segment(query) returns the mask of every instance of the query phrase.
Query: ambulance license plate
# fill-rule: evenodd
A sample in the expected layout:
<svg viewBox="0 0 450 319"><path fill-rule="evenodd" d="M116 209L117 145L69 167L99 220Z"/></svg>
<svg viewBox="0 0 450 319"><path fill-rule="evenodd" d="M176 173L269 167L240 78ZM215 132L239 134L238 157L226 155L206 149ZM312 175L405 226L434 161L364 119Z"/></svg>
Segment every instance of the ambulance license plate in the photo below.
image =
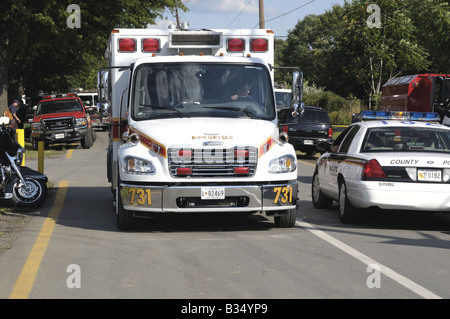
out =
<svg viewBox="0 0 450 319"><path fill-rule="evenodd" d="M224 199L225 197L225 188L223 187L202 187L201 190L201 199L207 200L210 199Z"/></svg>
<svg viewBox="0 0 450 319"><path fill-rule="evenodd" d="M441 182L442 180L442 174L441 170L437 169L418 169L417 172L417 177L418 181L422 181Z"/></svg>

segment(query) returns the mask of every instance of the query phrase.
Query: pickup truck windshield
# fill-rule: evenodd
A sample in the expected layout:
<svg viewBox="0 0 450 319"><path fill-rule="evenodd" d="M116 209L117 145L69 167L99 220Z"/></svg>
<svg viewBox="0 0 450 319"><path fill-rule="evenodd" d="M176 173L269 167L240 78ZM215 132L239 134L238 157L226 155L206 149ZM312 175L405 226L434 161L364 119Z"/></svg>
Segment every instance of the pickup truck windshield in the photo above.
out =
<svg viewBox="0 0 450 319"><path fill-rule="evenodd" d="M53 113L66 112L83 111L82 107L80 103L77 99L73 99L71 100L59 100L45 101L40 103L36 111L36 115L46 114Z"/></svg>
<svg viewBox="0 0 450 319"><path fill-rule="evenodd" d="M269 71L264 66L256 64L244 65L240 64L228 65L209 63L166 63L164 64L143 64L138 66L135 72L131 106L131 117L137 121L142 120L181 117L206 117L251 118L267 120L273 120L275 116L275 110L273 94Z"/></svg>

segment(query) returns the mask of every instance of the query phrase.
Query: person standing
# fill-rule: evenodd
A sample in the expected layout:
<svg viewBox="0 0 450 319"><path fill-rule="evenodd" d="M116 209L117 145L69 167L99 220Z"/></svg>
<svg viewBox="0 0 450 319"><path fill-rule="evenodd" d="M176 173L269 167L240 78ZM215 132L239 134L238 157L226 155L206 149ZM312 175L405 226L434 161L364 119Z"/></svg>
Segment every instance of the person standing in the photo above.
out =
<svg viewBox="0 0 450 319"><path fill-rule="evenodd" d="M9 107L9 111L11 114L11 118L13 122L13 125L14 129L18 128L18 127L21 122L17 115L17 112L19 105L20 102L18 100L14 100L12 104Z"/></svg>

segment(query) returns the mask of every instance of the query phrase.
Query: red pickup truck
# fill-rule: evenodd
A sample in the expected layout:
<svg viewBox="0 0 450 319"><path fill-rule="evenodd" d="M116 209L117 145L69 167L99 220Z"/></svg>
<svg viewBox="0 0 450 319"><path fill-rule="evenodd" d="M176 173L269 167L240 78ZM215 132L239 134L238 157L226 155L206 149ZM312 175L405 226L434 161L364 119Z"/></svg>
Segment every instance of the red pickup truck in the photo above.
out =
<svg viewBox="0 0 450 319"><path fill-rule="evenodd" d="M83 149L89 149L94 143L95 137L90 118L82 101L78 96L62 96L64 97L47 96L38 103L31 126L31 141L34 149L37 149L39 141L43 140L46 144L61 143L69 143L80 142Z"/></svg>

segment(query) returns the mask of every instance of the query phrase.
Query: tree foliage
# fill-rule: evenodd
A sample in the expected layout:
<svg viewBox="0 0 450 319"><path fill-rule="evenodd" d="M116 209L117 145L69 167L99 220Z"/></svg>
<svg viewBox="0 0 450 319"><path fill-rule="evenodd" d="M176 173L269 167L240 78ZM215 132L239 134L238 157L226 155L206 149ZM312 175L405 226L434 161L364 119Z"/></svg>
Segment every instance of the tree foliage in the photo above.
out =
<svg viewBox="0 0 450 319"><path fill-rule="evenodd" d="M103 55L109 35L112 29L120 27L133 27L142 28L149 24L154 22L157 17L162 15L165 9L177 7L186 10L181 0L115 0L103 1L85 0L75 1L80 9L80 28L69 28L68 20L75 11L68 10L68 6L74 1L48 0L3 0L0 5L0 25L2 29L0 36L0 95L8 91L9 99L18 98L24 89L28 96L35 94L40 90L64 92L71 87L81 87L95 88L95 75L101 64Z"/></svg>
<svg viewBox="0 0 450 319"><path fill-rule="evenodd" d="M282 53L277 55L279 64L299 66L303 70L305 79L312 84L346 97L353 96L365 100L370 108L378 106L382 85L393 76L426 72L449 73L450 69L448 54L450 47L450 18L449 1L441 0L379 0L375 2L379 9L379 25L370 24L374 12L369 8L370 0L355 0L340 6L336 5L330 10L320 15L310 15L299 21L293 30L289 33Z"/></svg>

